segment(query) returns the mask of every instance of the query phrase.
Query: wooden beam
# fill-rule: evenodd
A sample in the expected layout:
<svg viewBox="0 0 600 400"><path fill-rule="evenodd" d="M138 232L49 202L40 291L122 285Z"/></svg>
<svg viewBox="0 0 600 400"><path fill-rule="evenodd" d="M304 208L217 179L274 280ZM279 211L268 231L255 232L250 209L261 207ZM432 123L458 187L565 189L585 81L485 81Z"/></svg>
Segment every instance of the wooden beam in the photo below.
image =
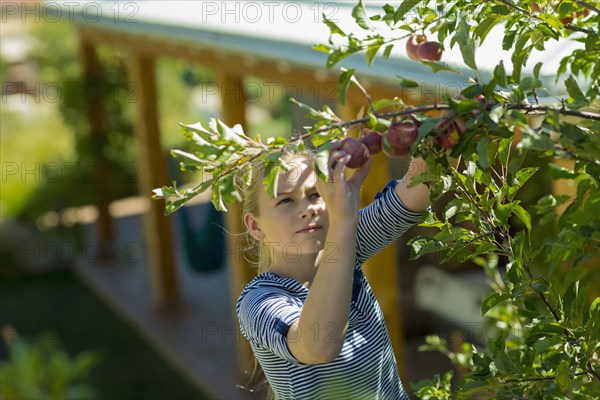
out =
<svg viewBox="0 0 600 400"><path fill-rule="evenodd" d="M139 142L140 160L140 191L143 196L150 196L154 188L161 187L169 182L167 164L165 154L161 146L158 122L157 97L155 81L155 75L154 58L132 53L130 57L129 69L131 81L138 91L137 104L137 118L136 131ZM164 214L164 202L152 201L149 209L144 216L144 227L147 258L153 293L154 304L159 308L176 305L179 301L179 292L175 265L171 222Z"/></svg>
<svg viewBox="0 0 600 400"><path fill-rule="evenodd" d="M152 37L128 33L124 34L98 27L88 27L79 28L84 39L96 43L103 43L153 57L170 57L187 60L213 69L229 76L247 77L255 75L278 88L286 89L293 94L299 90L303 93L322 100L335 101L338 77L336 72L326 70L325 66L319 70L311 68L279 63L272 59L255 59L253 54L227 53L222 50L186 42L174 42L168 38Z"/></svg>
<svg viewBox="0 0 600 400"><path fill-rule="evenodd" d="M247 125L245 114L246 102L244 94L242 77L225 73L221 73L218 80L219 87L221 91L222 106L221 117L224 122L229 125L240 124L246 132ZM245 285L251 281L256 275L257 269L247 261L242 252L245 246L245 239L241 236L227 235L227 253L228 257L227 264L230 269L230 286L233 309L234 314L238 298ZM243 338L237 344L240 378L248 380L248 374L254 369L253 355L250 344ZM242 233L245 229L241 218L242 208L238 202L229 205L225 217L226 228L228 232ZM239 330L237 314L234 319Z"/></svg>
<svg viewBox="0 0 600 400"><path fill-rule="evenodd" d="M406 382L406 376L404 366L404 339L403 335L401 298L399 290L398 256L396 244L392 244L375 255L363 265L363 271L377 298L385 318L386 323L402 380ZM363 184L361 192L361 207L364 207L372 202L377 192L380 192L385 185L391 178L387 158L381 153L372 157L374 162L371 166L371 172ZM361 103L358 96L348 96L346 106L339 105L338 114L343 120L355 119L361 107L368 107L367 102ZM355 129L349 134L355 137L360 133Z"/></svg>
<svg viewBox="0 0 600 400"><path fill-rule="evenodd" d="M96 141L99 145L93 147L98 150L95 161L100 171L98 180L94 186L95 193L94 194L95 204L98 210L97 231L99 243L103 249L107 248L112 251L111 246L105 247L105 245L110 244L113 239L113 222L109 212L109 204L112 199L110 198L109 181L110 175L108 163L102 152L102 146L106 139L105 120L105 111L103 105L103 100L102 91L98 90L99 96L87 96L86 112L90 127L90 133L92 140ZM96 86L101 82L101 67L93 44L81 41L80 48L80 55L83 68L84 82L85 85ZM103 252L102 258L111 256Z"/></svg>

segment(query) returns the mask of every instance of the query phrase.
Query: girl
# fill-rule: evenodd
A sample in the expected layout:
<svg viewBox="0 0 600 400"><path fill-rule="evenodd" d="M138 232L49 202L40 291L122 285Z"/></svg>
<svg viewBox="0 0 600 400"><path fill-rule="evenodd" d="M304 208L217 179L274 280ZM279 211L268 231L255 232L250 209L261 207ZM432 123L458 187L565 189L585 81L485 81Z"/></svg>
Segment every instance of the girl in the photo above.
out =
<svg viewBox="0 0 600 400"><path fill-rule="evenodd" d="M276 197L268 196L259 173L249 185L237 184L243 199L243 220L249 234L259 247L259 275L244 288L237 303L237 312L242 333L248 340L277 399L409 399L398 377L397 366L381 309L361 270L361 265L373 255L394 241L410 227L421 220L421 211L429 206L429 191L423 183L408 189L411 177L422 172L427 165L421 159L414 160L405 179L390 181L369 207L359 210L359 191L372 163L371 158L348 179L344 179L344 169L351 157L345 151L336 150L329 153L329 179L325 183L315 175L315 158L309 153L284 156L283 160L293 167L279 175Z"/></svg>

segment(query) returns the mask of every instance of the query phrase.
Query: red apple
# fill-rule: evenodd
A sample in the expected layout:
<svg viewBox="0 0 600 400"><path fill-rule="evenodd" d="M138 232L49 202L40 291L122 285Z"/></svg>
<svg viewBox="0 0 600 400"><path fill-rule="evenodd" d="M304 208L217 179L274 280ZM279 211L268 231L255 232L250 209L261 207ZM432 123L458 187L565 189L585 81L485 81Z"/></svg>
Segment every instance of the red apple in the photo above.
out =
<svg viewBox="0 0 600 400"><path fill-rule="evenodd" d="M350 137L346 137L340 142L339 146L336 146L335 149L342 150L346 152L351 155L351 158L346 165L347 167L352 168L357 168L363 165L367 160L369 156L369 151L366 145L356 139Z"/></svg>
<svg viewBox="0 0 600 400"><path fill-rule="evenodd" d="M458 134L454 134L446 133L438 138L439 143L445 148L448 149L452 149L458 142Z"/></svg>
<svg viewBox="0 0 600 400"><path fill-rule="evenodd" d="M362 128L365 135L359 138L359 141L363 143L368 149L370 155L378 154L382 149L382 134L376 131L374 131L368 128Z"/></svg>
<svg viewBox="0 0 600 400"><path fill-rule="evenodd" d="M466 122L464 118L462 117L457 117L456 119L455 117L454 123L460 134L466 130Z"/></svg>
<svg viewBox="0 0 600 400"><path fill-rule="evenodd" d="M396 147L404 148L410 147L414 143L418 136L418 126L412 122L404 121L405 122L395 123L389 127L384 135L387 135L391 144Z"/></svg>
<svg viewBox="0 0 600 400"><path fill-rule="evenodd" d="M448 130L448 129L452 122L452 118L451 116L447 116L443 118L436 124L436 125L433 130L439 134L437 135L445 134Z"/></svg>
<svg viewBox="0 0 600 400"><path fill-rule="evenodd" d="M452 117L447 117L440 120L434 129L438 134L434 142L442 146L447 149L452 149L458 142L460 138L460 135L462 132L460 125L456 123Z"/></svg>
<svg viewBox="0 0 600 400"><path fill-rule="evenodd" d="M422 35L413 35L411 36L410 36L406 44L406 48L407 54L411 59L419 61L419 57L417 55L417 48L420 43L426 41L426 36Z"/></svg>
<svg viewBox="0 0 600 400"><path fill-rule="evenodd" d="M571 24L576 16L577 15L574 11L572 15L561 18L560 17L560 22L564 25Z"/></svg>
<svg viewBox="0 0 600 400"><path fill-rule="evenodd" d="M417 47L417 55L420 60L437 61L441 59L442 54L441 45L437 42L432 42L427 41L420 43Z"/></svg>
<svg viewBox="0 0 600 400"><path fill-rule="evenodd" d="M409 147L398 147L393 145L390 141L387 133L384 133L382 140L382 149L384 154L388 157L393 158L397 158L409 154Z"/></svg>

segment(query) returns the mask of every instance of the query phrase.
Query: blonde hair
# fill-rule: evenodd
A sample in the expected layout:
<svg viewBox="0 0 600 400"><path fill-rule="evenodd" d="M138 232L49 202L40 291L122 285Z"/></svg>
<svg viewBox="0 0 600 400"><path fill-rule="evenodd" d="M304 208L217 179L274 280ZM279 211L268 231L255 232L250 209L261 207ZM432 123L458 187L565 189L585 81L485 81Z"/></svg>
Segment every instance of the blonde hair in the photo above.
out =
<svg viewBox="0 0 600 400"><path fill-rule="evenodd" d="M260 191L265 189L263 182L265 171L268 169L263 159L257 159L249 163L244 169L239 170L234 180L234 183L241 197L241 213L242 219L245 214L250 214L256 217L259 217L259 197ZM243 248L243 253L246 260L252 264L256 265L259 274L267 271L271 263L268 247L263 242L256 239L246 230L243 234L245 237L245 245ZM298 152L292 152L284 150L279 160L289 166L293 167L295 163L299 162L306 163L310 168L314 168L316 160L315 153L311 150L305 150Z"/></svg>
<svg viewBox="0 0 600 400"><path fill-rule="evenodd" d="M239 170L234 179L234 183L241 197L241 217L248 213L256 217L259 217L259 197L260 191L265 189L263 182L265 171L267 170L264 159L256 159L244 168ZM246 243L243 249L243 254L247 261L257 266L257 273L260 274L267 271L271 263L267 246L262 241L255 239L247 230L243 233ZM306 150L299 152L290 152L284 150L279 160L287 165L292 166L299 161L307 164L310 168L314 168L316 160L315 153L311 150ZM267 400L276 400L276 396L270 384L266 379L260 385L267 385ZM258 360L254 357L254 370L250 379L255 380L259 371L259 365Z"/></svg>

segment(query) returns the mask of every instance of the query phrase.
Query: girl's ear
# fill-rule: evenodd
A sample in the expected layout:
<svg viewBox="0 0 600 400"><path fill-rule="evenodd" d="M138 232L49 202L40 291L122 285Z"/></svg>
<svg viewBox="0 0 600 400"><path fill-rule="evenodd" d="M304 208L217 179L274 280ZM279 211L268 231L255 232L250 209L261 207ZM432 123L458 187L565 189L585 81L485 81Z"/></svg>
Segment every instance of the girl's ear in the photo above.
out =
<svg viewBox="0 0 600 400"><path fill-rule="evenodd" d="M256 240L260 240L264 239L264 234L259 227L257 219L250 213L246 213L243 217L243 222L247 230Z"/></svg>

